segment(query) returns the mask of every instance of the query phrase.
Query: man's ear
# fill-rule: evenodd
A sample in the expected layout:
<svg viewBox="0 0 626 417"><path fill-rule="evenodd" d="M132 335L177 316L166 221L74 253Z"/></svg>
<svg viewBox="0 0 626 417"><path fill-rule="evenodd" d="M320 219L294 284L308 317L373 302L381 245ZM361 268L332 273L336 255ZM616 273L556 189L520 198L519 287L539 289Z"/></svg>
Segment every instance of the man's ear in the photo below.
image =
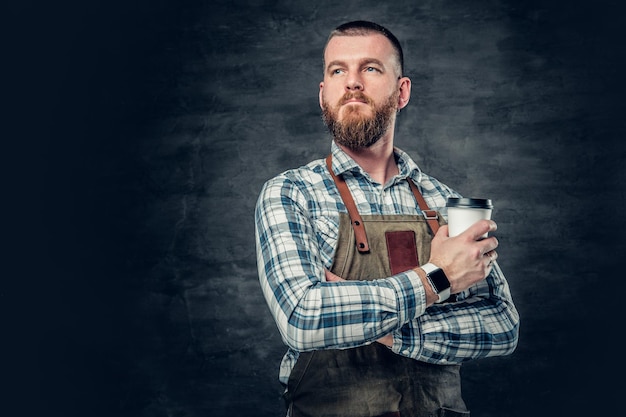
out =
<svg viewBox="0 0 626 417"><path fill-rule="evenodd" d="M398 110L399 110L407 106L410 99L411 93L411 80L407 77L403 77L398 80L398 86L400 94L398 100Z"/></svg>
<svg viewBox="0 0 626 417"><path fill-rule="evenodd" d="M323 108L323 100L322 96L324 84L323 82L320 82L319 87L319 102L320 108Z"/></svg>

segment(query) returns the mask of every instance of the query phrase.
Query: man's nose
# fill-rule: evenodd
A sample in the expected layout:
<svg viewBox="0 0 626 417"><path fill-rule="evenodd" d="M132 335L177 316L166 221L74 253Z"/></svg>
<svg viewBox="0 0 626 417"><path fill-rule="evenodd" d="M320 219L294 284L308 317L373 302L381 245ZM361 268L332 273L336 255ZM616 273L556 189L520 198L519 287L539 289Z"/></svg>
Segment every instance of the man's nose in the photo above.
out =
<svg viewBox="0 0 626 417"><path fill-rule="evenodd" d="M351 91L358 90L360 91L363 90L363 84L361 79L360 78L357 74L352 74L347 78L346 89Z"/></svg>

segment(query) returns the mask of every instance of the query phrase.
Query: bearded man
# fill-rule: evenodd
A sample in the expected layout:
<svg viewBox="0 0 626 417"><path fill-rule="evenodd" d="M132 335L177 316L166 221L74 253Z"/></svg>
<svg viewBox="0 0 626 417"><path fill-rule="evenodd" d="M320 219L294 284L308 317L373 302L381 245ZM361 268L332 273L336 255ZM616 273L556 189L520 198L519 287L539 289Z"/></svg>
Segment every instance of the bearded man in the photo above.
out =
<svg viewBox="0 0 626 417"><path fill-rule="evenodd" d="M340 26L330 33L324 52L324 73L318 94L324 120L333 138L330 156L282 173L266 183L260 194L255 212L258 271L263 293L288 351L281 362L279 381L284 385L288 416L374 417L379 416L469 416L461 394L459 367L464 361L513 353L518 341L519 318L505 277L495 261L498 239L482 236L497 229L492 220L479 221L457 237L448 237L445 206L448 197L459 198L459 194L422 171L406 153L394 147L394 130L397 113L409 103L412 81L403 75L403 53L399 42L389 30L373 22L355 21Z"/></svg>

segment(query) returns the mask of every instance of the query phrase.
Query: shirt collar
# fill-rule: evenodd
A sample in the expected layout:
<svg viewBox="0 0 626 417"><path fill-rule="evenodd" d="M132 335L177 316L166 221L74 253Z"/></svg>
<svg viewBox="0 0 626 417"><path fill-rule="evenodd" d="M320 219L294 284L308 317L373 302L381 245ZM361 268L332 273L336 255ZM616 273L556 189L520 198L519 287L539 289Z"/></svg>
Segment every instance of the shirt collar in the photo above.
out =
<svg viewBox="0 0 626 417"><path fill-rule="evenodd" d="M411 178L417 183L421 182L422 178L422 171L409 155L400 149L395 146L394 151L399 169L399 176L403 178Z"/></svg>
<svg viewBox="0 0 626 417"><path fill-rule="evenodd" d="M333 139L331 147L332 161L332 169L336 175L341 175L347 172L353 171L363 173L362 168L348 155L336 144Z"/></svg>
<svg viewBox="0 0 626 417"><path fill-rule="evenodd" d="M339 147L333 140L331 145L332 163L332 169L336 175L341 175L347 172L357 172L368 177L369 177L356 162ZM411 178L418 184L422 178L422 173L419 167L408 154L396 147L394 151L399 170L398 178Z"/></svg>

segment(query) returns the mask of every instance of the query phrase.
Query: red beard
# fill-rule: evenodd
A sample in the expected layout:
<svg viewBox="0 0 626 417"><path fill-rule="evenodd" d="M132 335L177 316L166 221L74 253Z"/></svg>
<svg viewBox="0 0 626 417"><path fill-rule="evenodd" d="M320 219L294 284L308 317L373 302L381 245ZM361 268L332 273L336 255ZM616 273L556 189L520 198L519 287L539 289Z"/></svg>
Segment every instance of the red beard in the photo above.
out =
<svg viewBox="0 0 626 417"><path fill-rule="evenodd" d="M397 109L397 104L398 94L391 95L388 100L379 107L374 106L373 101L360 91L355 93L347 93L339 100L339 104L335 108L331 108L327 102L323 101L322 117L330 132L338 144L345 146L350 149L355 150L369 147L376 143L387 131L391 124L392 118ZM367 116L362 113L360 104L344 106L344 118L340 122L338 119L338 114L341 107L350 100L355 98L362 101L373 108L374 114L371 116Z"/></svg>

